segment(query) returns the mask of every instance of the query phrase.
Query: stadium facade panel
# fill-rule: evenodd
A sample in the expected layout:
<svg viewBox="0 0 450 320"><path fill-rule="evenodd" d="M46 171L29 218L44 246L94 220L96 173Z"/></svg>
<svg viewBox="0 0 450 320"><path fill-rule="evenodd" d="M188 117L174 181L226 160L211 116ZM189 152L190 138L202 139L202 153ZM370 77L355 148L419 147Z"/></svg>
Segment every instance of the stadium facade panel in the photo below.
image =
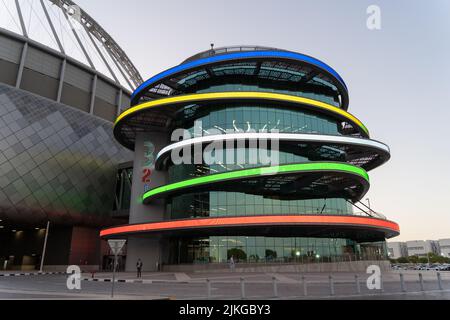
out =
<svg viewBox="0 0 450 320"><path fill-rule="evenodd" d="M48 233L44 263L46 268L63 268L71 264L84 265L93 270L108 262L109 251L98 238L98 229L123 223L128 220L128 209L120 210L115 194L121 164L132 160L132 153L113 140L112 129L116 116L129 107L131 91L143 81L127 56L110 35L90 16L72 1L41 1L7 0L0 3L0 240L0 266L7 269L38 269L42 258L46 229Z"/></svg>

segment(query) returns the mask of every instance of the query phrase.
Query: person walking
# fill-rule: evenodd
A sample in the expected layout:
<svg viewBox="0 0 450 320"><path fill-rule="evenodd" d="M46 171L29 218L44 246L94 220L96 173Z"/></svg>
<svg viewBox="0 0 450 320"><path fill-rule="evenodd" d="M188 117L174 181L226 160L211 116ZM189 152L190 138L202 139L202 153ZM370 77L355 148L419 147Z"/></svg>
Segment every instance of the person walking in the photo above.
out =
<svg viewBox="0 0 450 320"><path fill-rule="evenodd" d="M230 269L233 273L235 267L235 263L233 255L230 257L229 264L230 262Z"/></svg>
<svg viewBox="0 0 450 320"><path fill-rule="evenodd" d="M139 258L136 264L137 272L137 278L141 278L142 277L142 273L141 275L143 265L142 260Z"/></svg>

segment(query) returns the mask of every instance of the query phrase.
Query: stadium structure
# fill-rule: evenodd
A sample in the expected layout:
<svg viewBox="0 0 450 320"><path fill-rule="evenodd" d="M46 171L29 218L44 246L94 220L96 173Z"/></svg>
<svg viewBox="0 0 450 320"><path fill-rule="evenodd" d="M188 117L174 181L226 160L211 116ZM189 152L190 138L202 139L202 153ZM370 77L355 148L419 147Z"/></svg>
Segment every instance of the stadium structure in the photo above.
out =
<svg viewBox="0 0 450 320"><path fill-rule="evenodd" d="M131 91L142 82L142 78L126 54L108 33L89 15L70 0L1 0L0 5L0 263L0 268L13 269L39 269L47 230L48 232L44 263L46 268L75 264L94 268L108 263L108 247L98 239L98 228L128 222L128 211L120 209L115 197L117 175L123 163L132 160L132 154L115 142L112 136L112 125L117 115L129 106Z"/></svg>
<svg viewBox="0 0 450 320"><path fill-rule="evenodd" d="M114 123L114 136L119 143L134 152L129 224L102 229L101 238L127 238L127 270L134 270L136 260L141 257L147 270L181 270L221 267L232 258L243 267L260 263L268 264L387 260L385 240L399 234L399 226L360 201L369 189L369 171L385 163L390 157L390 150L385 144L369 138L369 131L360 120L347 111L349 102L347 87L340 75L328 65L310 56L280 49L255 46L234 46L207 50L193 56L178 65L162 72L142 83L131 96L131 107L120 114ZM226 153L237 156L238 150L246 161L242 163L206 161L205 154L212 145L224 148ZM250 161L251 155L270 148L268 144L252 143L252 139L270 138L270 146L277 145L277 165L268 165L259 158L256 162ZM180 137L174 137L172 133L181 128L185 133ZM179 155L184 161L175 160L174 155Z"/></svg>

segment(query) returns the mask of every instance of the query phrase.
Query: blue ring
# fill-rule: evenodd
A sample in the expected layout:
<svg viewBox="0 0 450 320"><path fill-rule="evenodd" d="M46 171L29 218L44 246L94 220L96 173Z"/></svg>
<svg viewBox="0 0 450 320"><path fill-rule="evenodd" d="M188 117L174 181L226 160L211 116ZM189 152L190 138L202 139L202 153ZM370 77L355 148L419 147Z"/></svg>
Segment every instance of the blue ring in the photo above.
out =
<svg viewBox="0 0 450 320"><path fill-rule="evenodd" d="M154 83L166 77L185 70L197 67L202 65L233 59L263 57L287 58L306 62L312 64L325 70L335 77L344 87L347 91L347 87L341 76L336 71L326 64L319 60L309 56L297 53L285 51L253 51L249 52L244 52L232 53L208 57L181 64L166 70L156 75L142 83L133 93L130 100L133 100L137 94Z"/></svg>

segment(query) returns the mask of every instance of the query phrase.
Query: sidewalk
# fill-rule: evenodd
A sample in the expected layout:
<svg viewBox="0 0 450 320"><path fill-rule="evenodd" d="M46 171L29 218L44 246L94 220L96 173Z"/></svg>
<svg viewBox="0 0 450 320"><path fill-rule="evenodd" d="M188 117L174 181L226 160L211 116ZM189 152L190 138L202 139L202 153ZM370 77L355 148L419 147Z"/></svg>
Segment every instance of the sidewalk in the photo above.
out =
<svg viewBox="0 0 450 320"><path fill-rule="evenodd" d="M281 282L292 282L299 281L303 275L311 280L328 282L328 277L331 273L336 280L353 280L356 274L361 279L366 279L371 274L363 273L341 272L328 272L276 273L254 272L253 273L243 272L234 272L228 271L219 273L197 272L193 273L173 272L143 272L141 278L136 278L136 272L116 272L115 277L121 280L153 281L162 282L199 282L207 279L214 280L238 280L241 278L259 280L270 280L274 277ZM424 280L432 280L436 279L437 271L390 271L388 272L382 272L383 281L398 281L400 274L403 274L405 280L414 280L418 279L418 274L421 273ZM96 281L101 281L104 279L112 279L112 272L97 272L92 275L91 273L82 273L82 278L87 279L99 279ZM442 280L450 280L450 272L440 272Z"/></svg>

